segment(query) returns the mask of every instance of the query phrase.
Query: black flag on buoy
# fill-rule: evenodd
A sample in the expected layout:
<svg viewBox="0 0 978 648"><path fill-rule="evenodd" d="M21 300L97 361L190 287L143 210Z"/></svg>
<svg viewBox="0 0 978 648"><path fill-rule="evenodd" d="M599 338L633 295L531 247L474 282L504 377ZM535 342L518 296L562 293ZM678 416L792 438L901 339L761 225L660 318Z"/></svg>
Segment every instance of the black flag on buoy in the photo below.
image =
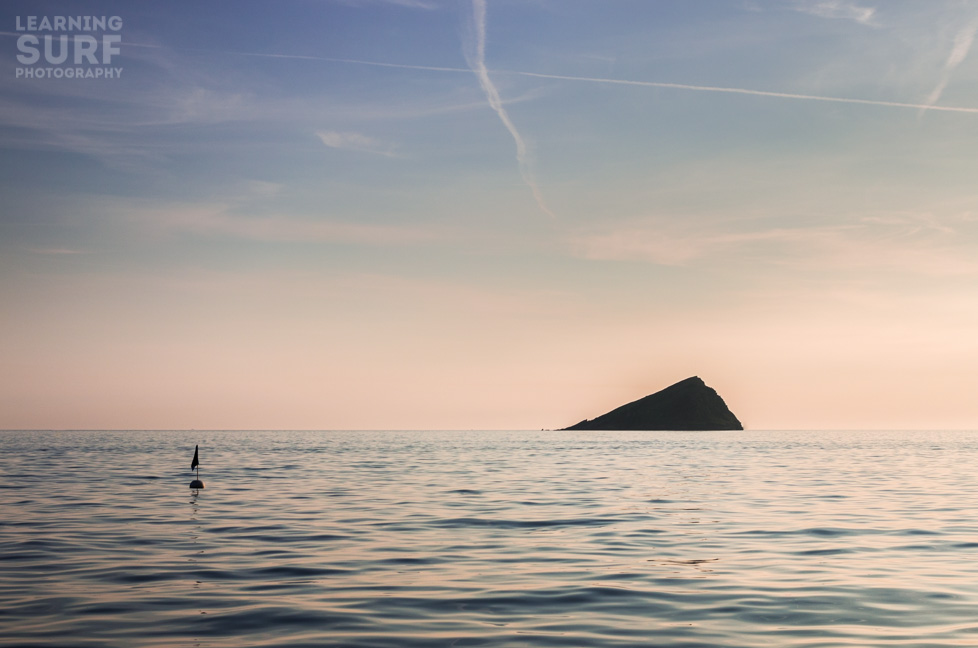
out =
<svg viewBox="0 0 978 648"><path fill-rule="evenodd" d="M193 459L191 465L191 470L197 469L197 475L195 479L190 483L190 488L195 490L204 489L204 484L199 478L199 470L198 447L199 446L195 445L195 451Z"/></svg>

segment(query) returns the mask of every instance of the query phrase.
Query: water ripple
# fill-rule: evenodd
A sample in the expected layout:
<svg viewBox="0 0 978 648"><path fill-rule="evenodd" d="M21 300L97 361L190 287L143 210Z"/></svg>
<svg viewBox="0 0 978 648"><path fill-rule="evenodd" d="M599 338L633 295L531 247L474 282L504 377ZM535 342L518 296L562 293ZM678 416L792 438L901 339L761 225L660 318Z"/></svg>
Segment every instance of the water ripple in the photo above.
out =
<svg viewBox="0 0 978 648"><path fill-rule="evenodd" d="M734 647L949 646L978 645L978 524L972 517L978 486L969 474L978 457L978 433L691 433L235 432L3 433L0 443L0 645L161 647L388 646ZM200 443L207 490L188 493L187 450Z"/></svg>

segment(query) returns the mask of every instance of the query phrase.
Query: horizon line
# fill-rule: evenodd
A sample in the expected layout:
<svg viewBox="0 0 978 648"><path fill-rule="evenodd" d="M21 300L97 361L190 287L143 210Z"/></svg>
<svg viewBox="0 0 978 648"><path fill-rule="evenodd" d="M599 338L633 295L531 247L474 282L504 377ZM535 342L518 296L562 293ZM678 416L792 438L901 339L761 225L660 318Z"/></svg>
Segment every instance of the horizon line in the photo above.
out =
<svg viewBox="0 0 978 648"><path fill-rule="evenodd" d="M974 427L941 427L907 428L881 427L857 428L853 427L747 428L739 430L573 430L562 428L198 428L0 428L0 433L15 432L584 432L588 433L619 432L750 432L926 432L947 431L978 432L978 424Z"/></svg>

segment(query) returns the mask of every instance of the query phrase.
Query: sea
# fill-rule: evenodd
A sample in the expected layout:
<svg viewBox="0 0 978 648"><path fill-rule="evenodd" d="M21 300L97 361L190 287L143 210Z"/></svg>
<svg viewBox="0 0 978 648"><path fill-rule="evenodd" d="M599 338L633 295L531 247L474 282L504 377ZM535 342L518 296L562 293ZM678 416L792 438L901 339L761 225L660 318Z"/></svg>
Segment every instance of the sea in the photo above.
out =
<svg viewBox="0 0 978 648"><path fill-rule="evenodd" d="M0 431L0 645L59 647L544 647L697 647L978 646L978 432L974 431L810 431L693 432L429 431ZM201 491L189 489L194 448L199 445Z"/></svg>

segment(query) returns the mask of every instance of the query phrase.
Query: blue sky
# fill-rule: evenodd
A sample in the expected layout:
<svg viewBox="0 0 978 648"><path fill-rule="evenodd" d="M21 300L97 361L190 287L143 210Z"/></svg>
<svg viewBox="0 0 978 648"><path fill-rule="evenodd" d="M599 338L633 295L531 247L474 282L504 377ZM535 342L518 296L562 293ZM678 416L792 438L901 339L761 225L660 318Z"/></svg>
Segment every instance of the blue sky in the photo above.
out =
<svg viewBox="0 0 978 648"><path fill-rule="evenodd" d="M547 428L571 424L695 374L717 388L749 428L975 427L978 407L970 390L978 378L978 192L973 188L978 166L978 68L972 46L978 26L978 7L968 2L589 0L532 1L312 0L275 2L8 2L0 9L5 55L0 60L0 299L0 352L8 360L0 388L0 427L168 428ZM18 79L18 16L118 15L123 21L119 79Z"/></svg>

